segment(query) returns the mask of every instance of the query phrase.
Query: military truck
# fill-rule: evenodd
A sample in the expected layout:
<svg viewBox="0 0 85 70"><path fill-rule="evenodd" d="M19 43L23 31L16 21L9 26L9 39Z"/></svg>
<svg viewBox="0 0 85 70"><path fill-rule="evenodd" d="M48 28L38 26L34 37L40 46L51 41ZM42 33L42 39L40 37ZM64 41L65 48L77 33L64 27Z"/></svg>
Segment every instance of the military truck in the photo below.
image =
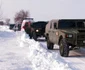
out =
<svg viewBox="0 0 85 70"><path fill-rule="evenodd" d="M55 44L59 45L59 49L60 53L61 56L66 57L69 55L69 51L76 48L85 47L85 19L57 19L59 20L55 19L50 21L49 21L47 25L46 26L45 30L45 34L47 41L47 48L49 49L53 49L54 44Z"/></svg>
<svg viewBox="0 0 85 70"><path fill-rule="evenodd" d="M43 36L44 38L45 34L44 36L45 31L45 27L47 23L47 21L36 21L38 22L33 22L31 25L32 31L31 29L33 39L36 40L37 40L38 37L42 37Z"/></svg>

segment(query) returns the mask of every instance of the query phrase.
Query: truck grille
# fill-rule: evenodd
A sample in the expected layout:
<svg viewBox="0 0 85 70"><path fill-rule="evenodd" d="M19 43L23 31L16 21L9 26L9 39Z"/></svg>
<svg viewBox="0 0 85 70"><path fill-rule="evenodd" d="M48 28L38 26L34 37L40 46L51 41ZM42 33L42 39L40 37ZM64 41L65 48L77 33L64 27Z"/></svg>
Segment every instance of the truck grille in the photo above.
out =
<svg viewBox="0 0 85 70"><path fill-rule="evenodd" d="M77 42L78 47L79 46L84 46L85 48L85 43L83 41L79 40Z"/></svg>
<svg viewBox="0 0 85 70"><path fill-rule="evenodd" d="M84 46L85 48L85 33L80 33L78 34L77 35L77 45L80 46Z"/></svg>
<svg viewBox="0 0 85 70"><path fill-rule="evenodd" d="M78 34L77 39L85 39L85 35L79 35Z"/></svg>

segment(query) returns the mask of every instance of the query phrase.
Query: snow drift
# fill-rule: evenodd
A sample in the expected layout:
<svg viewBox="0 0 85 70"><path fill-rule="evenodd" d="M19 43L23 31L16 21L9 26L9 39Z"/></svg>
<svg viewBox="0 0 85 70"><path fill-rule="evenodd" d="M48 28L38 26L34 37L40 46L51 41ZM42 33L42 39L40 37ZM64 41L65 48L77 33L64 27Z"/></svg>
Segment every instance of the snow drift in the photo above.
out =
<svg viewBox="0 0 85 70"><path fill-rule="evenodd" d="M69 64L62 63L64 62L59 61L60 57L59 54L55 53L57 54L54 54L50 52L47 51L49 50L47 50L40 45L40 43L32 39L27 38L27 36L24 32L22 36L21 37L21 38L23 42L23 47L27 47L25 46L29 47L28 52L28 60L32 63L34 70L71 70L68 65ZM27 42L28 45L26 45Z"/></svg>
<svg viewBox="0 0 85 70"><path fill-rule="evenodd" d="M3 70L70 70L72 69L68 66L69 65L63 62L62 62L61 58L62 59L59 55L59 54L56 53L56 54L53 53L44 48L43 47L39 42L32 39L29 39L29 36L25 34L24 30L23 32L16 32L10 31L8 28L2 27L0 29L0 43L1 41L0 46L1 44L0 51L0 69Z"/></svg>

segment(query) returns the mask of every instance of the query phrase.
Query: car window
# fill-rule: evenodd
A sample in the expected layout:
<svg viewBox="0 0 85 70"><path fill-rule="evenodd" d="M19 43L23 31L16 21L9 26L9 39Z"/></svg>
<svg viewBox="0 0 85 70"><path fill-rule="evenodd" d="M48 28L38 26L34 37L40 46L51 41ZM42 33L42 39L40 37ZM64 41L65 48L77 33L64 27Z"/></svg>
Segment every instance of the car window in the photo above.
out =
<svg viewBox="0 0 85 70"><path fill-rule="evenodd" d="M77 22L77 27L80 28L85 28L85 23L83 22Z"/></svg>
<svg viewBox="0 0 85 70"><path fill-rule="evenodd" d="M57 23L55 21L54 23L54 29L58 28L57 27Z"/></svg>
<svg viewBox="0 0 85 70"><path fill-rule="evenodd" d="M59 28L76 28L76 25L74 21L59 21L58 29Z"/></svg>

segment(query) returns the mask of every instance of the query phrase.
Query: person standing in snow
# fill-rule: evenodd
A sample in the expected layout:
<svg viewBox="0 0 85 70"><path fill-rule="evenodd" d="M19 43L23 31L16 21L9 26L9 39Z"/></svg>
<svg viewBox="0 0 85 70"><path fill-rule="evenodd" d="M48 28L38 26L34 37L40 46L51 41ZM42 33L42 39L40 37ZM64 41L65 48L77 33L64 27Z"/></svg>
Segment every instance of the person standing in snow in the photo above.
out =
<svg viewBox="0 0 85 70"><path fill-rule="evenodd" d="M27 35L28 33L31 40L32 37L31 28L30 24L31 26L31 22L27 20L23 20L21 27L21 31L24 30Z"/></svg>

